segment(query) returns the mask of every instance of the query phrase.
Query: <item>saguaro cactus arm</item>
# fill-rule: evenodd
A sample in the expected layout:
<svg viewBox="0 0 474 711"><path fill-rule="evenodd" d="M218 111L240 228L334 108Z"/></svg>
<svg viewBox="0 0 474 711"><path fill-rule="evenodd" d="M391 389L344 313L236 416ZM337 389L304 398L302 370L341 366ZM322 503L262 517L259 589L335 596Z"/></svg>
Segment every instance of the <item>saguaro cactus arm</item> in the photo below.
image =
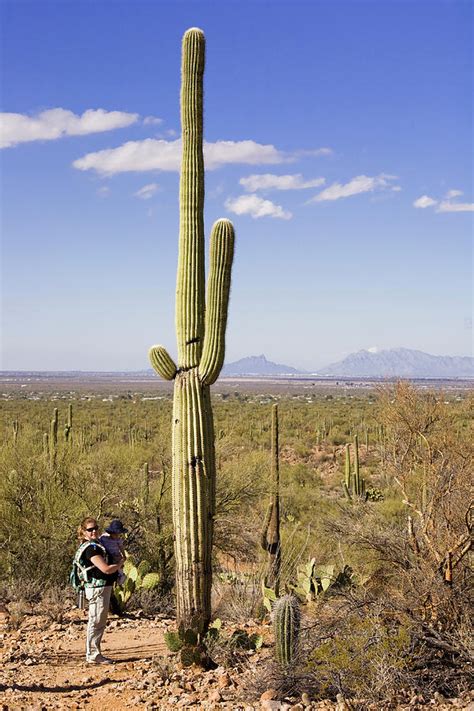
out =
<svg viewBox="0 0 474 711"><path fill-rule="evenodd" d="M202 356L199 366L199 374L203 383L211 386L217 379L223 364L225 353L225 335L227 320L232 265L234 250L234 229L232 223L226 219L220 219L214 225L211 232L210 255L210 271L208 279L206 304L205 333Z"/></svg>
<svg viewBox="0 0 474 711"><path fill-rule="evenodd" d="M204 183L203 138L203 77L205 62L205 35L199 28L191 28L183 35L181 75L182 79L181 92L182 154L180 184L180 229L177 278L176 325L178 348L178 364L180 368L187 369L198 365L201 353L204 330Z"/></svg>
<svg viewBox="0 0 474 711"><path fill-rule="evenodd" d="M154 345L149 350L149 358L152 366L159 375L166 380L173 380L177 372L177 367L165 348L160 345Z"/></svg>

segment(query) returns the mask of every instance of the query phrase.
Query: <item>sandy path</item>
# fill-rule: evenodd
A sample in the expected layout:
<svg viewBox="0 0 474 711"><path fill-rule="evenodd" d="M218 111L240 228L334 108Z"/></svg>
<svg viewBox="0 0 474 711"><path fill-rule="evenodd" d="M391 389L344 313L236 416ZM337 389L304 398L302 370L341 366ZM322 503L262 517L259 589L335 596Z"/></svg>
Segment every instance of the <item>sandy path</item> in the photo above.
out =
<svg viewBox="0 0 474 711"><path fill-rule="evenodd" d="M0 677L0 700L2 711L13 709L86 709L107 711L146 707L150 701L140 703L137 698L140 694L144 670L165 660L169 653L163 640L164 623L159 621L140 621L134 620L112 621L106 630L102 646L103 653L116 661L115 665L92 665L85 662L84 653L86 618L79 619L75 619L66 626L53 632L32 628L5 638L5 649L10 643L16 651L11 661L4 664ZM165 708L164 702L158 707Z"/></svg>

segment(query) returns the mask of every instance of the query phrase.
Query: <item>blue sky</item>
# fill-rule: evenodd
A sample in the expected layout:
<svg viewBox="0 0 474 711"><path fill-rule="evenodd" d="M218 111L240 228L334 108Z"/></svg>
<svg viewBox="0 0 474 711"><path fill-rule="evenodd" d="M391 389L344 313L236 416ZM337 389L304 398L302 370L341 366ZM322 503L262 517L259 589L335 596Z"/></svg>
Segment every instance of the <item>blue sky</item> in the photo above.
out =
<svg viewBox="0 0 474 711"><path fill-rule="evenodd" d="M454 0L406 1L276 1L202 2L1 0L2 40L2 369L140 369L148 367L147 347L161 342L175 355L174 304L178 225L180 43L187 27L202 27L207 41L205 88L206 192L206 233L217 217L230 217L236 228L236 250L228 326L227 361L262 352L272 360L312 370L362 348L408 347L436 354L472 355L472 94L472 3Z"/></svg>

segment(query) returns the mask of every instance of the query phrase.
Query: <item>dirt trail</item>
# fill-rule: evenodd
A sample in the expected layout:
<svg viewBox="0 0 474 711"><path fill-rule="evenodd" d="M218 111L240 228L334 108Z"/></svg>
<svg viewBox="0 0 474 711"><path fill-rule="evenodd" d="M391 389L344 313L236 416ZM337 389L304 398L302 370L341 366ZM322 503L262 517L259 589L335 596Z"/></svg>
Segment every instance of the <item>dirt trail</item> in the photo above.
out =
<svg viewBox="0 0 474 711"><path fill-rule="evenodd" d="M65 616L61 624L31 611L12 626L11 619L3 623L0 615L0 711L82 710L99 711L161 710L186 708L203 709L231 709L236 711L277 710L301 711L311 709L347 711L347 707L328 700L303 703L297 697L280 704L269 688L259 699L260 693L248 683L269 668L272 655L270 627L251 622L243 625L249 633L256 632L263 635L264 647L257 652L244 652L238 664L230 669L220 668L206 672L193 667L181 670L164 643L164 632L174 627L174 621L164 617L149 619L110 619L102 645L102 652L116 661L115 665L91 665L86 663L84 653L87 613L72 608ZM474 694L468 694L463 698L438 703L435 698L427 704L432 709L467 709L474 711ZM397 706L370 706L376 711L387 708L413 711L428 707L413 700L410 704Z"/></svg>
<svg viewBox="0 0 474 711"><path fill-rule="evenodd" d="M207 672L193 668L189 669L178 668L164 642L164 632L174 627L174 621L163 617L152 619L110 619L101 648L105 655L115 660L115 665L94 665L85 663L85 635L87 620L86 612L73 609L67 613L62 624L51 622L47 617L31 614L26 615L16 631L5 629L0 634L2 655L0 677L0 711L21 710L41 711L45 709L88 709L92 711L118 711L134 709L164 709L193 707L197 709L251 709L261 707L239 703L239 672L235 669L235 679L222 668Z"/></svg>
<svg viewBox="0 0 474 711"><path fill-rule="evenodd" d="M3 634L3 663L0 675L0 700L2 711L13 709L86 709L108 711L135 708L146 708L150 703L149 699L139 700L144 674L153 664L164 665L169 654L162 635L169 623L164 620L111 620L105 633L102 648L103 653L116 661L115 665L93 665L85 663L84 646L87 615L78 611L72 611L63 625L55 623L45 627L45 619L33 616L23 623L18 631ZM164 699L158 708L167 708Z"/></svg>

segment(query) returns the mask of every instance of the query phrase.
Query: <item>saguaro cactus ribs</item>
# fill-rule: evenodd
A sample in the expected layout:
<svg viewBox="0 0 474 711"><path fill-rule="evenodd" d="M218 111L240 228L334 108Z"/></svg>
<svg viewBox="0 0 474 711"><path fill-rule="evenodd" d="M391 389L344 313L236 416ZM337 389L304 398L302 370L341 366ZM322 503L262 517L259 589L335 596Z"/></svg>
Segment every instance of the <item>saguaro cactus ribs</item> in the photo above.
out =
<svg viewBox="0 0 474 711"><path fill-rule="evenodd" d="M210 268L206 300L204 294L204 237L203 80L205 57L205 38L201 29L191 28L184 34L182 49L181 119L182 125L182 155L180 189L180 224L176 306L176 325L178 352L177 366L162 345L150 348L150 359L153 367L163 378L174 381L173 432L172 450L173 454L172 489L176 568L177 618L179 626L202 634L209 624L211 612L210 601L212 576L211 559L215 502L215 464L213 420L209 386L216 381L224 361L226 325L234 244L234 228L227 219L218 220L211 229Z"/></svg>

